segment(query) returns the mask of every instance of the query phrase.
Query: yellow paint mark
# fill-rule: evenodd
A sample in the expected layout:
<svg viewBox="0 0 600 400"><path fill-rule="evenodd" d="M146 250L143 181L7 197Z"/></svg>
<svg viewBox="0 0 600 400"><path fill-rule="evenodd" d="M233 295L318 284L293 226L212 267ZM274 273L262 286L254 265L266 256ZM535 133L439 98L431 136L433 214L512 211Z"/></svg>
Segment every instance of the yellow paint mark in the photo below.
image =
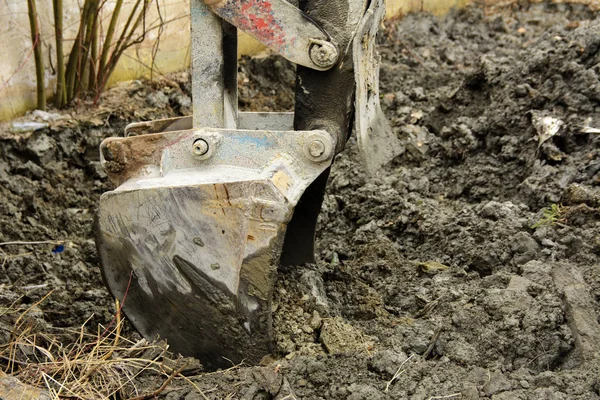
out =
<svg viewBox="0 0 600 400"><path fill-rule="evenodd" d="M290 176L283 171L277 171L272 178L273 183L282 193L286 193L292 185L291 178Z"/></svg>

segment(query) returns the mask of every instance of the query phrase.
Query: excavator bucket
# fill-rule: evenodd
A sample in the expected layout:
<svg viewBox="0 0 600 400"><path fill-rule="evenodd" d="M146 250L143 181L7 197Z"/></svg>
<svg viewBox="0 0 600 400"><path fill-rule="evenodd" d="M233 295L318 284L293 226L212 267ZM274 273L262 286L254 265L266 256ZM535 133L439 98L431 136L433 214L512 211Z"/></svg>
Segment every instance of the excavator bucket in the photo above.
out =
<svg viewBox="0 0 600 400"><path fill-rule="evenodd" d="M377 93L356 81L369 78L369 87L378 86L365 58L373 59L373 40L382 15L383 1L341 0L323 10L323 0L304 1L302 11L286 1L230 0L223 2L192 0L192 32L194 117L133 124L126 129L126 136L106 139L100 147L102 166L117 189L102 195L97 216L97 243L104 280L113 296L123 300L123 310L136 329L147 339L165 338L173 351L200 359L208 370L242 362L256 363L272 351L272 297L277 265L314 261L314 233L327 175L335 154L342 150L352 127L351 115L356 115L356 123L367 143L375 134L370 125L382 126ZM296 113L240 113L237 109L237 32L232 22L299 64ZM333 39L319 24L332 28L339 34ZM357 102L365 110L354 110L355 93ZM266 28L262 22L271 17Z"/></svg>

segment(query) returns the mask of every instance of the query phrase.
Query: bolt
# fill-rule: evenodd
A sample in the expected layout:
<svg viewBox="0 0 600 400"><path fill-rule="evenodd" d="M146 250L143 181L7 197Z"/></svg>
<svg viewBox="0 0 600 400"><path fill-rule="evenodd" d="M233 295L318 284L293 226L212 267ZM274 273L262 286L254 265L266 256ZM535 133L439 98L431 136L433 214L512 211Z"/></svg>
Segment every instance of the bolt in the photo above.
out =
<svg viewBox="0 0 600 400"><path fill-rule="evenodd" d="M324 153L326 149L326 147L324 143L320 140L314 140L309 144L308 149L311 156L316 158L321 157Z"/></svg>
<svg viewBox="0 0 600 400"><path fill-rule="evenodd" d="M330 42L325 41L321 40L314 40L314 42L310 49L310 57L314 64L320 68L324 68L325 69L330 68L337 62L339 55L338 50L336 46Z"/></svg>
<svg viewBox="0 0 600 400"><path fill-rule="evenodd" d="M198 156L202 156L207 154L209 150L209 146L206 140L200 138L196 140L193 144L193 153Z"/></svg>

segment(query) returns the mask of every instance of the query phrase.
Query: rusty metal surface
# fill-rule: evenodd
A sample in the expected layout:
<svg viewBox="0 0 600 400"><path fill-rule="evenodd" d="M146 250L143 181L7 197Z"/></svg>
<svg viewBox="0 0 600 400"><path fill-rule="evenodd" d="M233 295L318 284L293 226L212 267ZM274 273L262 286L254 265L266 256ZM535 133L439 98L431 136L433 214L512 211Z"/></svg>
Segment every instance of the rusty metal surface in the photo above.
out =
<svg viewBox="0 0 600 400"><path fill-rule="evenodd" d="M402 152L403 148L398 138L392 129L380 106L379 91L379 72L380 58L377 53L375 40L378 30L385 15L385 0L373 0L359 26L353 45L354 50L353 54L355 69L356 93L356 120L355 125L357 134L358 144L369 172L375 174L380 168Z"/></svg>
<svg viewBox="0 0 600 400"><path fill-rule="evenodd" d="M153 133L170 132L184 130L188 130L193 128L193 117L178 117L158 120L138 122L129 124L125 129L124 134L126 136L135 136Z"/></svg>
<svg viewBox="0 0 600 400"><path fill-rule="evenodd" d="M127 294L124 311L143 337L165 337L174 351L198 357L210 369L245 361L255 363L271 351L271 303L275 272L288 222L299 199L309 185L330 166L335 146L335 139L325 131L246 131L219 129L201 129L104 140L101 146L101 161L116 189L102 196L97 217L97 243L105 281L114 297L123 298ZM193 146L199 140L205 141L212 150L199 157ZM327 144L323 149L328 154L314 154L311 145L314 141Z"/></svg>
<svg viewBox="0 0 600 400"><path fill-rule="evenodd" d="M330 38L326 31L318 25L308 16L286 0L204 0L216 14L276 52L294 63L318 70L326 70L332 67L338 59L339 51L335 43L332 43Z"/></svg>

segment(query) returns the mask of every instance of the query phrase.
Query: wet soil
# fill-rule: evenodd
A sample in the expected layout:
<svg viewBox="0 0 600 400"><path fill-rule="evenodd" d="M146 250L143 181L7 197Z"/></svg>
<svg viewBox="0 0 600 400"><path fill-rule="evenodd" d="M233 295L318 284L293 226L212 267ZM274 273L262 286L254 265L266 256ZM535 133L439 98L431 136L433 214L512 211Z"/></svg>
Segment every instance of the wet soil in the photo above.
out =
<svg viewBox="0 0 600 400"><path fill-rule="evenodd" d="M277 352L257 367L243 366L190 378L207 398L278 399L386 399L600 399L600 133L600 46L600 24L595 13L582 6L541 4L493 10L471 7L441 19L419 13L389 23L379 42L382 56L381 87L383 107L406 151L375 176L366 174L354 138L335 161L319 223L317 264L280 270L276 290L274 321ZM66 119L53 122L50 128L30 134L11 134L6 124L0 134L0 241L49 241L53 243L2 245L1 304L32 304L54 288L52 295L40 305L38 318L48 331L61 332L88 322L89 327L108 323L114 316L114 303L102 285L92 233L92 219L100 193L111 189L98 163L97 148L102 138L119 134L128 122L190 113L189 84L186 73L152 82L125 83L106 94L100 107L82 104ZM245 60L240 67L241 106L256 110L292 109L294 72L288 62L271 57ZM200 399L204 397L182 381L161 394L168 399ZM135 340L137 334L128 328L124 333Z"/></svg>

